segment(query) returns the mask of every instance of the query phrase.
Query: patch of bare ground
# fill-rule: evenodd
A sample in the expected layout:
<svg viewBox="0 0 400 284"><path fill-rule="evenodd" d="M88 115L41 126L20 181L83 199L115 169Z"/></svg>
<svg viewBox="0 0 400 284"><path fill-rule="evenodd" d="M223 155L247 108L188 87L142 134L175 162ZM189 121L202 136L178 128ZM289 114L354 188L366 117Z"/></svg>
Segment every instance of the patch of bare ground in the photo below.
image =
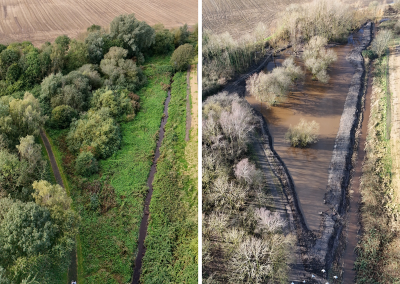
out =
<svg viewBox="0 0 400 284"><path fill-rule="evenodd" d="M390 52L389 63L389 80L390 86L389 88L392 94L392 120L390 138L391 142L392 164L392 181L394 189L395 194L394 198L396 203L400 204L400 97L400 46L395 47L391 48Z"/></svg>
<svg viewBox="0 0 400 284"><path fill-rule="evenodd" d="M93 24L103 26L107 26L117 15L134 13L139 20L146 21L150 26L161 22L167 28L171 28L181 26L186 23L191 26L197 23L198 5L198 0L192 0L181 1L173 0L154 0L150 1L142 0L87 0L83 1L77 0L1 0L0 5L0 43L31 41L34 45L38 46L47 41L52 41L61 34L65 34L70 37L75 38L88 27Z"/></svg>
<svg viewBox="0 0 400 284"><path fill-rule="evenodd" d="M198 173L198 112L198 93L197 70L197 66L192 64L190 74L190 83L191 105L191 126L189 140L187 143L185 150L185 156L188 163L188 174L192 179L197 181Z"/></svg>

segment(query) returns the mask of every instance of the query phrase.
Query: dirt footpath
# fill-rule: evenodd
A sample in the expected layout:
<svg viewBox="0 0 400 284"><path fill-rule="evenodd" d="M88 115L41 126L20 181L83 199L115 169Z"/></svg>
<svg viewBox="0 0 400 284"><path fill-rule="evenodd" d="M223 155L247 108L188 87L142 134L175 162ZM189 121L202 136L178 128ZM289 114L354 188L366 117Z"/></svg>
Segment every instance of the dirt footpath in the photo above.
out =
<svg viewBox="0 0 400 284"><path fill-rule="evenodd" d="M56 180L58 184L64 188L65 188L63 183L61 175L52 150L48 139L44 131L42 129L40 132L40 135L45 146L47 153L48 154L52 170L54 174Z"/></svg>
<svg viewBox="0 0 400 284"><path fill-rule="evenodd" d="M40 130L40 135L46 149L50 162L53 173L58 184L65 189L60 171L59 170L56 160L49 141L44 130ZM71 261L68 272L68 283L71 283L72 281L76 281L78 276L77 263L77 253L76 248L74 248L71 253Z"/></svg>
<svg viewBox="0 0 400 284"><path fill-rule="evenodd" d="M192 179L197 180L198 174L198 94L197 69L197 65L192 65L190 72L190 90L191 102L190 129L189 138L185 150L185 157L188 162L189 167L188 168L188 174Z"/></svg>
<svg viewBox="0 0 400 284"><path fill-rule="evenodd" d="M389 89L392 95L392 102L391 131L390 136L392 156L392 180L394 188L395 195L397 203L400 203L400 136L400 97L399 99L400 91L400 45L395 47L391 48L390 52L389 63Z"/></svg>

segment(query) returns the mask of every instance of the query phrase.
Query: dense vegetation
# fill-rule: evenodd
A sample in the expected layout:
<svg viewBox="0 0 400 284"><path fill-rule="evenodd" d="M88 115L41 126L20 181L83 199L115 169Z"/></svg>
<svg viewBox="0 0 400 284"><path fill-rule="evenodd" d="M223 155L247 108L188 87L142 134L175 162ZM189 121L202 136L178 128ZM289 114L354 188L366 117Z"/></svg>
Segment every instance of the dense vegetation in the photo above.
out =
<svg viewBox="0 0 400 284"><path fill-rule="evenodd" d="M398 283L400 279L399 268L400 259L398 251L400 242L399 231L399 221L398 185L395 181L396 172L394 161L398 152L398 140L390 141L397 138L390 136L391 123L397 118L391 116L391 94L388 89L389 85L388 77L389 67L389 57L387 53L388 42L387 37L390 32L381 27L371 47L376 56L382 55L371 63L373 82L371 105L371 113L368 125L368 136L365 147L366 155L364 160L361 181L362 202L361 207L361 220L363 228L362 235L357 248L357 259L355 266L357 273L357 283ZM377 45L381 51L377 52Z"/></svg>
<svg viewBox="0 0 400 284"><path fill-rule="evenodd" d="M263 174L250 159L251 155L249 149L257 120L250 107L244 100L233 94L221 93L208 98L203 105L203 204L203 278L209 283L287 283L289 257L293 240L292 236L283 234L283 229L286 225L286 221L282 219L279 213L274 213L267 209L268 195Z"/></svg>
<svg viewBox="0 0 400 284"><path fill-rule="evenodd" d="M294 126L290 125L288 132L285 135L285 139L291 146L296 147L305 147L318 141L319 124L315 120L308 122L302 118L299 123Z"/></svg>
<svg viewBox="0 0 400 284"><path fill-rule="evenodd" d="M160 25L152 27L130 15L122 15L114 19L110 25L109 32L96 25L89 27L83 40L72 40L64 35L57 38L54 43L46 43L39 49L28 42L0 45L0 275L0 283L20 283L23 279L45 283L64 283L70 261L70 253L76 245L78 251L78 280L82 283L126 283L131 278L140 222L143 212L143 201L147 190L146 183L152 160L163 110L163 104L175 69L184 70L192 62L197 46L197 30L191 33L186 25L171 31ZM55 184L39 141L39 130L46 128L66 189ZM176 264L181 261L188 267L197 266L197 247L188 259L180 248L174 256ZM192 247L193 234L197 233L195 218L190 226L185 228L182 242L188 241ZM189 273L185 280L197 283L197 274ZM180 195L188 187L180 187L175 189L182 201L186 199ZM170 62L172 51L181 49L173 55L179 66ZM166 269L167 264L159 263L160 269ZM189 207L186 214L191 215L194 209ZM176 144L176 151L180 150L184 145ZM186 121L177 120L180 128ZM184 81L178 80L182 87L186 88ZM181 106L185 101L173 102ZM24 238L15 237L27 234Z"/></svg>
<svg viewBox="0 0 400 284"><path fill-rule="evenodd" d="M41 146L37 141L40 128L44 126L47 117L42 115L39 102L32 94L26 93L23 99L15 99L9 96L0 97L1 116L0 121L0 280L4 283L19 283L35 279L44 283L61 283L65 276L70 260L70 253L73 247L79 217L71 208L71 200L59 185L52 184L53 180L47 162L43 157Z"/></svg>
<svg viewBox="0 0 400 284"><path fill-rule="evenodd" d="M267 106L271 106L282 101L286 97L288 93L290 88L299 80L304 79L304 73L299 66L295 66L293 58L288 58L283 62L281 67L276 67L269 73L262 72L256 73L249 77L246 81L246 89L250 95L255 96L259 101L266 102Z"/></svg>
<svg viewBox="0 0 400 284"><path fill-rule="evenodd" d="M260 24L254 32L250 35L237 40L233 39L228 32L218 35L214 34L210 31L203 31L203 48L202 52L203 56L203 79L202 83L203 89L203 95L213 94L220 86L224 84L235 75L246 70L254 63L259 61L266 53L264 38L266 33L266 29L264 25Z"/></svg>
<svg viewBox="0 0 400 284"><path fill-rule="evenodd" d="M142 282L147 283L197 283L198 266L197 261L197 185L184 173L187 167L187 162L185 158L185 151L186 93L186 73L181 72L175 74L171 88L171 99L168 110L168 121L165 127L165 136L160 149L160 158L157 163L157 171L153 184L154 191L150 206L151 213L148 232L145 243L147 249L143 261Z"/></svg>

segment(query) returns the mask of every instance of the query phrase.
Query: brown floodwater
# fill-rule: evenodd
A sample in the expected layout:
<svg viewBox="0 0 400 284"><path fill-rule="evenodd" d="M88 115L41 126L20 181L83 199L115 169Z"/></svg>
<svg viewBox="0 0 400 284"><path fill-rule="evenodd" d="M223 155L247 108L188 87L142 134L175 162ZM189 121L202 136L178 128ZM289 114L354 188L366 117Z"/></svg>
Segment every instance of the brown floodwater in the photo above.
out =
<svg viewBox="0 0 400 284"><path fill-rule="evenodd" d="M328 72L331 80L326 84L313 80L311 74L307 71L305 81L294 88L285 101L276 106L267 109L265 104L247 94L245 99L254 107L263 114L267 122L273 141L274 148L288 168L293 180L299 200L300 207L303 213L308 228L312 230L318 230L321 222L320 212L328 211L329 207L324 204L324 197L328 180L328 169L331 161L335 140L339 127L340 119L344 108L344 104L355 68L346 60L346 56L354 46L350 42L354 39L350 39L349 44L332 47L339 59L332 64ZM284 137L290 126L298 124L302 118L308 121L315 120L320 126L319 141L307 148L293 148L285 141ZM271 71L274 67L282 64L283 60L289 56L290 50L281 54L269 63L265 71ZM305 70L302 60L297 58L295 62Z"/></svg>

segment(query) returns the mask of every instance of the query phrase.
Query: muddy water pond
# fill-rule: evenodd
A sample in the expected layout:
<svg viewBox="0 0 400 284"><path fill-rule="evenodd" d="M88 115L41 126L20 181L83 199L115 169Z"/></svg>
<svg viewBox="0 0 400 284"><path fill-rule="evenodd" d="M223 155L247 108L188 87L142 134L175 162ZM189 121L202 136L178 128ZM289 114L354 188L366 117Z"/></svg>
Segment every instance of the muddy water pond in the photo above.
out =
<svg viewBox="0 0 400 284"><path fill-rule="evenodd" d="M328 211L329 207L324 204L324 197L328 180L328 171L341 116L344 108L344 104L354 72L353 66L346 60L346 56L354 47L351 40L349 44L332 47L339 59L332 64L328 72L331 80L326 84L313 80L310 73L306 71L306 77L304 82L294 87L286 99L278 105L268 109L265 104L247 94L246 99L253 107L262 113L266 120L273 139L274 148L288 168L294 182L300 205L302 211L309 229L318 231L321 220L320 212ZM320 125L319 138L318 142L307 148L293 148L284 139L286 133L291 125L297 125L302 118L308 121L314 120ZM265 71L271 71L275 66L280 66L285 59L290 56L290 50L282 53L269 63ZM296 64L300 65L305 70L302 60L296 57Z"/></svg>

